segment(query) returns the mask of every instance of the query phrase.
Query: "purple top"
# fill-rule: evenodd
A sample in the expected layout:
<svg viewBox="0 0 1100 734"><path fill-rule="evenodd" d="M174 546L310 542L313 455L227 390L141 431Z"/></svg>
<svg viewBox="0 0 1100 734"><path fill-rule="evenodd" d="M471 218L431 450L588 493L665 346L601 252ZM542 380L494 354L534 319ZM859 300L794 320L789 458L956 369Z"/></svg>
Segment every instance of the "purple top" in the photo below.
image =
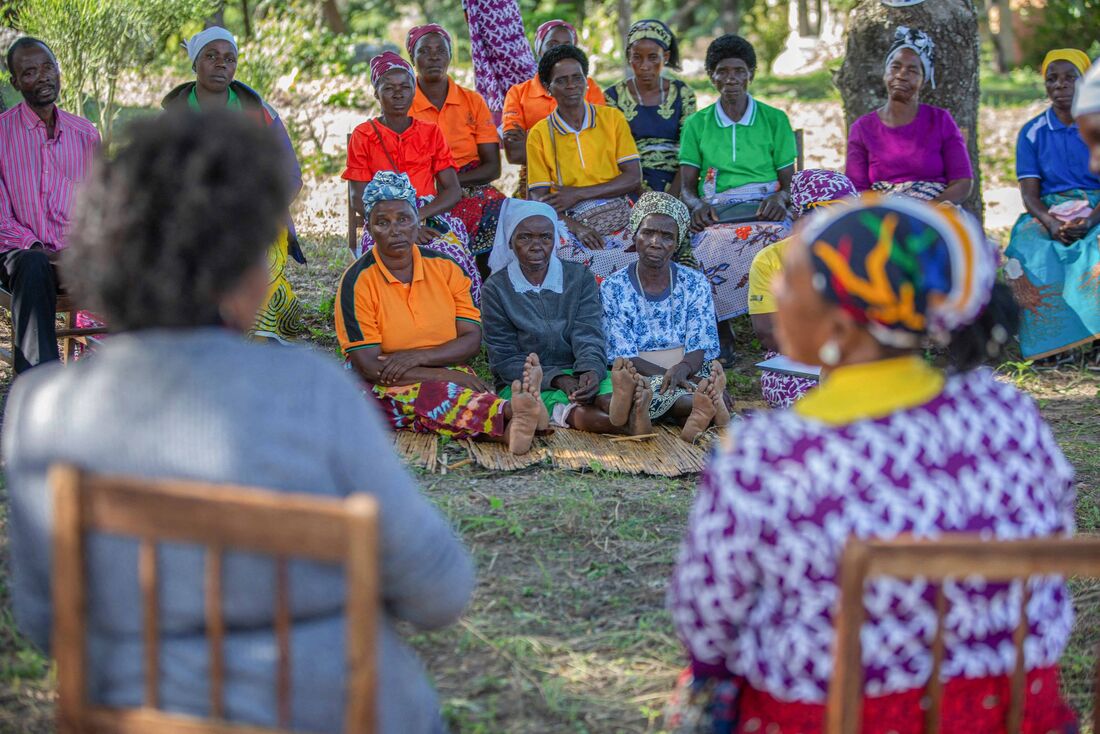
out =
<svg viewBox="0 0 1100 734"><path fill-rule="evenodd" d="M823 704L832 670L833 616L838 593L838 560L847 537L891 538L903 533L932 538L943 532L975 532L991 538L1010 539L1066 535L1074 530L1073 472L1031 400L984 369L948 378L942 393L924 405L835 427L790 411L759 413L735 425L702 478L669 593L672 618L698 673L744 675L751 686L781 700ZM925 582L880 579L868 584L864 598L868 614L861 633L868 696L915 690L925 685L930 671L935 589ZM1019 586L971 581L944 584L951 611L946 617L944 679L1006 675L1014 664L1012 633L1018 618ZM1031 632L1024 650L1028 669L1053 665L1061 655L1073 623L1072 602L1061 580L1034 581L1028 611Z"/></svg>
<svg viewBox="0 0 1100 734"><path fill-rule="evenodd" d="M875 110L858 119L850 128L846 164L846 174L860 192L869 190L874 183L882 182L894 184L916 181L934 182L944 184L957 179L973 178L973 171L965 141L949 111L922 103L914 120L909 124L894 128L885 125Z"/></svg>

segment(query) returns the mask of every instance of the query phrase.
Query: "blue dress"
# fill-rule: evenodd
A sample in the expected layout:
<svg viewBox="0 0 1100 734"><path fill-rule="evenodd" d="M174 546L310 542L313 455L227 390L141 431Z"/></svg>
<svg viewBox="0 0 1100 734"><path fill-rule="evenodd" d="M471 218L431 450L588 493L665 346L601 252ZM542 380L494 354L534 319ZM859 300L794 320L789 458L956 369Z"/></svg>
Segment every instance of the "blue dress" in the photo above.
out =
<svg viewBox="0 0 1100 734"><path fill-rule="evenodd" d="M644 185L647 190L666 192L679 168L679 143L684 120L696 111L696 99L693 90L685 83L676 79L669 79L669 88L661 105L640 106L632 92L633 80L624 80L604 90L608 106L619 109L627 119L641 158Z"/></svg>

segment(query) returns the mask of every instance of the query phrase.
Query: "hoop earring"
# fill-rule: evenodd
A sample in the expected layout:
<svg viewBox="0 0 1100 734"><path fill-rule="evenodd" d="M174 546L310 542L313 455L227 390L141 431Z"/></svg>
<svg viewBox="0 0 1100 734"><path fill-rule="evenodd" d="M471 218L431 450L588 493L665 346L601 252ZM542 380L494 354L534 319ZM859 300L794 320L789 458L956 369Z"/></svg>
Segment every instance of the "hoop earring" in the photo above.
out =
<svg viewBox="0 0 1100 734"><path fill-rule="evenodd" d="M841 356L840 348L835 340L831 339L820 346L818 353L819 359L824 366L833 367L839 363Z"/></svg>

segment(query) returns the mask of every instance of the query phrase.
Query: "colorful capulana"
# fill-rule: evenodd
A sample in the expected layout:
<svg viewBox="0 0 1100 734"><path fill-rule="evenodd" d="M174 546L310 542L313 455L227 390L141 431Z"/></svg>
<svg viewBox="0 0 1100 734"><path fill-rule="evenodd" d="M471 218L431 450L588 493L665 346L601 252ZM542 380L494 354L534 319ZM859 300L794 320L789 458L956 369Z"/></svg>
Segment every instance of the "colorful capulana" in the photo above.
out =
<svg viewBox="0 0 1100 734"><path fill-rule="evenodd" d="M826 169L805 169L794 174L791 182L790 193L791 217L796 220L808 213L814 208L824 205L838 202L847 198L859 196L855 186L846 175Z"/></svg>

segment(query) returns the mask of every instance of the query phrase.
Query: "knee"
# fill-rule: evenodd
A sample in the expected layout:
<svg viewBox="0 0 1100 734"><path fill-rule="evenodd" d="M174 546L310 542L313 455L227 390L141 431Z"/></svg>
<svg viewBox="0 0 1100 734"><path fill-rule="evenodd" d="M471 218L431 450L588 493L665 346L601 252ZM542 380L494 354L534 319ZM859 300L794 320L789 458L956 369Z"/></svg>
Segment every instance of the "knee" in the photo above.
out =
<svg viewBox="0 0 1100 734"><path fill-rule="evenodd" d="M19 253L13 265L12 272L13 279L52 277L51 263L45 250L25 250Z"/></svg>

